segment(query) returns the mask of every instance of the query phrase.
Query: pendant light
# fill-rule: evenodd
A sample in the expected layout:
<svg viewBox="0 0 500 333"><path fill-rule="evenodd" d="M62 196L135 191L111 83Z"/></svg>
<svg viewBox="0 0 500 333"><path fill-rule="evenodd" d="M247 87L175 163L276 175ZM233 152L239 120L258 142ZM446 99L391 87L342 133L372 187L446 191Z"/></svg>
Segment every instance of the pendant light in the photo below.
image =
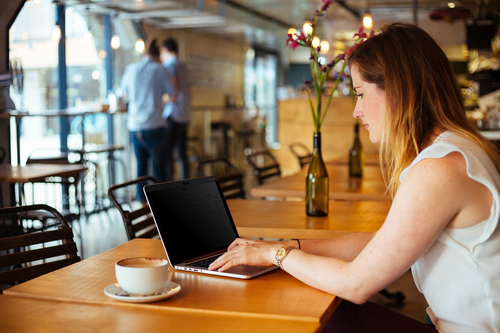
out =
<svg viewBox="0 0 500 333"><path fill-rule="evenodd" d="M367 11L363 18L362 23L363 27L367 30L368 30L372 29L373 25L373 20L371 15L370 14L370 1L368 0Z"/></svg>
<svg viewBox="0 0 500 333"><path fill-rule="evenodd" d="M137 52L142 54L145 50L145 43L143 39L139 37L136 42L135 45L135 49Z"/></svg>
<svg viewBox="0 0 500 333"><path fill-rule="evenodd" d="M306 20L303 25L303 33L306 34L311 34L313 30L312 25L312 23L308 20Z"/></svg>
<svg viewBox="0 0 500 333"><path fill-rule="evenodd" d="M119 49L121 44L121 42L120 38L118 34L114 33L111 39L111 47L115 50Z"/></svg>

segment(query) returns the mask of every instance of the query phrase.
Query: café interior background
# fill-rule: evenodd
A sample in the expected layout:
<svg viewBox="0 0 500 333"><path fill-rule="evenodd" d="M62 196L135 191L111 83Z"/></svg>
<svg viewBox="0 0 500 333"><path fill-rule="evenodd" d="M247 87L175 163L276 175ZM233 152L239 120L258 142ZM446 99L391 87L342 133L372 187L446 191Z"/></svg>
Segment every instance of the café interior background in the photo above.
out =
<svg viewBox="0 0 500 333"><path fill-rule="evenodd" d="M189 136L193 138L192 147L201 155L215 154L203 141L207 111L212 122L223 121L230 122L234 129L251 127L258 131L260 144L272 150L282 165L284 175L298 172L298 167L288 148L288 143L299 139L308 145L312 144L312 125L309 114L293 108L294 101L304 99L303 82L309 79L308 49L300 48L293 51L286 46L287 32L290 28L301 30L305 20L313 16L322 1L288 0L177 1L129 0L48 0L12 1L2 0L6 9L1 22L8 28L8 56L14 81L8 88L8 94L18 110L55 110L60 108L58 78L60 30L58 26L58 8L65 8L65 49L67 108L98 109L112 103L120 93L119 84L125 68L128 64L139 60L143 55L140 41L155 37L161 40L171 36L179 41L179 58L187 63L192 85L193 105L197 110L189 127ZM318 28L318 36L329 44L329 50L322 53L326 63L350 46L365 14L371 14L375 29L394 21L416 23L430 34L441 46L453 65L473 121L486 127L486 109L476 113L478 97L499 88L499 62L493 46L499 19L498 4L486 1L443 2L439 1L377 1L349 0L335 1ZM26 117L21 125L21 165L30 155L43 148L57 152L61 145L61 122L58 118ZM89 115L84 120L86 146L111 142L130 149L128 133L125 126L126 113L115 114L110 130L110 118L104 114ZM323 130L333 133L323 141L336 143L325 147L325 159L344 152L352 140L352 119L349 101L338 99L332 105ZM10 148L10 159L14 166L17 162L13 129L15 119L1 119L1 144ZM68 125L67 147L78 150L82 144L82 117L70 117ZM135 162L129 150L123 157L129 169L117 168L117 182L135 174ZM370 143L363 130L362 141L367 153L376 153L377 147ZM344 80L336 93L337 97L349 95L348 81ZM239 167L244 156L234 150L232 156ZM106 44L106 29L111 29L111 45ZM311 127L311 133L299 130L303 125ZM499 117L495 112L490 118ZM21 9L17 15L13 9Z"/></svg>

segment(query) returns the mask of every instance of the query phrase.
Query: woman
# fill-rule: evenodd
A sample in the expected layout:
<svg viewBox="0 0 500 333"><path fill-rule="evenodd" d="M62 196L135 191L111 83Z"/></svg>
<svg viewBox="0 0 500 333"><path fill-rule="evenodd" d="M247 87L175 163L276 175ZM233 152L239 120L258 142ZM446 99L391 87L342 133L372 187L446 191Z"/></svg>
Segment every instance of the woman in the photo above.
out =
<svg viewBox="0 0 500 333"><path fill-rule="evenodd" d="M439 332L500 332L500 231L498 227L500 212L500 159L494 147L470 127L466 118L461 94L450 65L443 52L427 33L413 25L393 24L360 45L348 59L358 100L353 115L361 119L373 143L380 143L380 156L393 202L385 222L378 232L371 234L357 234L330 240L306 240L283 242L261 242L239 238L229 247L229 251L212 264L211 269L225 270L237 264L273 265L278 257L284 270L311 286L336 295L352 303L343 301L326 327L340 326L343 319L356 312L369 316L375 312L384 314L389 321L380 318L370 324L362 317L345 325L356 331L355 325L370 325L370 331L397 331L404 327L406 331L424 332L429 327L369 304L358 307L351 303L363 304L374 294L394 281L411 267L417 287L423 292L430 307L427 312ZM300 250L287 247L300 245Z"/></svg>

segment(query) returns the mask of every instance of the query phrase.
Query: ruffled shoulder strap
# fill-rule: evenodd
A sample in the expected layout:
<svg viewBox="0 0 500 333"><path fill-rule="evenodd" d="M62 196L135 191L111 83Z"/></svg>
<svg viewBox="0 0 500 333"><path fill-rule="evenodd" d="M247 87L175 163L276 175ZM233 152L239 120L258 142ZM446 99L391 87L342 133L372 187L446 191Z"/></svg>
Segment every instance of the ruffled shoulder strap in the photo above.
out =
<svg viewBox="0 0 500 333"><path fill-rule="evenodd" d="M484 185L492 193L493 199L490 216L487 222L482 234L473 246L483 243L488 240L497 228L500 215L500 196L499 192L500 184L500 176L497 171L495 166L485 151L480 146L469 140L461 137L451 132L444 132L435 140L433 144L423 150L414 160L411 165L401 173L400 180L402 182L413 166L422 160L428 158L441 158L452 152L458 152L462 154L466 161L466 168L468 176L472 179ZM439 236L438 240L452 247L464 247L445 232Z"/></svg>

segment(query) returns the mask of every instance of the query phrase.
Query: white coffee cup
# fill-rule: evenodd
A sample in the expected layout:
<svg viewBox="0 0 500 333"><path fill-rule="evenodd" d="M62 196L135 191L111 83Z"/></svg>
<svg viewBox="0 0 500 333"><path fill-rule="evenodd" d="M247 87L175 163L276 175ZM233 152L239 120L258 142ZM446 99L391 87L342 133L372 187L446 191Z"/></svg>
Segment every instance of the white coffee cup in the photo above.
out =
<svg viewBox="0 0 500 333"><path fill-rule="evenodd" d="M155 293L163 287L168 278L169 263L166 259L139 257L137 258L130 258L118 261L115 265L115 272L118 283L124 291L131 294L146 295L150 295Z"/></svg>

